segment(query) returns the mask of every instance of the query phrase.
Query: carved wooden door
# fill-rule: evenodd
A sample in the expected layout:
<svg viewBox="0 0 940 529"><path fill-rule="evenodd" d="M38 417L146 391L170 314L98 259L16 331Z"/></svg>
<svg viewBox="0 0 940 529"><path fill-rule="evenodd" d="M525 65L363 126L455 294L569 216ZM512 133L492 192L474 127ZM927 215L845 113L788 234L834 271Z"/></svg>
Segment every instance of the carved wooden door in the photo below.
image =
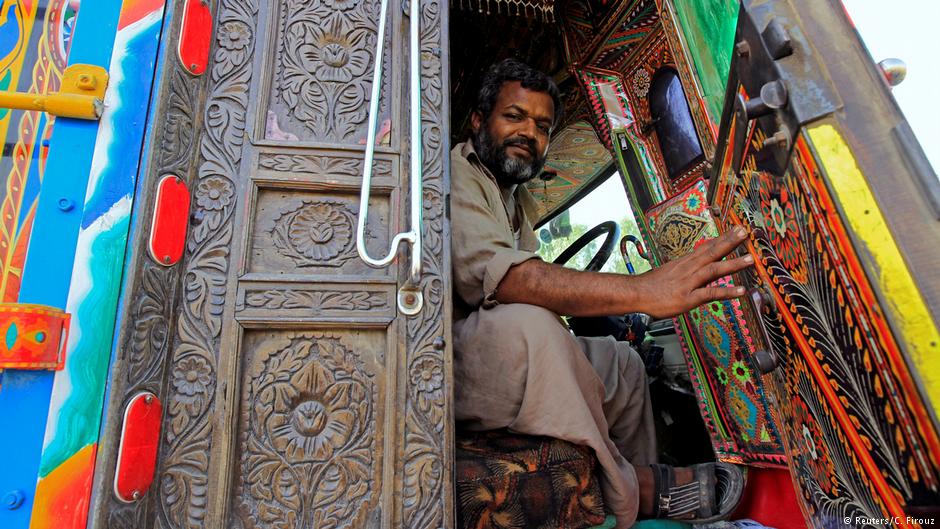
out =
<svg viewBox="0 0 940 529"><path fill-rule="evenodd" d="M153 129L151 154L141 189L136 251L129 258L122 328L117 341L104 443L97 466L92 522L95 527L222 528L452 527L451 453L449 236L444 204L447 189L446 25L448 5L437 0L420 1L420 68L423 187L421 310L416 316L401 315L395 297L407 274L409 253L402 250L391 267L371 269L357 255L356 232L380 9L379 0L220 0L211 4L214 17L211 63L204 76L192 76L175 56L176 40L168 41L156 103L161 120ZM409 224L409 117L408 15L394 2L388 11L373 179L365 244L372 255L384 255L393 236ZM140 500L123 504L112 492L121 417L128 398L141 391L151 391L163 401L164 416L155 480ZM184 261L167 267L148 256L146 245L156 180L169 173L187 181L193 199ZM181 8L169 22L169 39L179 35Z"/></svg>

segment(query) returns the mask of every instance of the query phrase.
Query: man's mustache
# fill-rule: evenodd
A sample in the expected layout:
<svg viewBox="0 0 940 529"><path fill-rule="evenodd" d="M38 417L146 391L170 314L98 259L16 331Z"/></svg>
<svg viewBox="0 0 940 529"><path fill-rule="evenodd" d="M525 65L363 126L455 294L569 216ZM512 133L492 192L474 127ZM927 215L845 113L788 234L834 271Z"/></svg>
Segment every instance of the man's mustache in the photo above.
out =
<svg viewBox="0 0 940 529"><path fill-rule="evenodd" d="M504 140L502 145L504 149L514 145L526 147L532 155L536 157L536 148L535 141L531 139L527 139L522 137L515 137Z"/></svg>

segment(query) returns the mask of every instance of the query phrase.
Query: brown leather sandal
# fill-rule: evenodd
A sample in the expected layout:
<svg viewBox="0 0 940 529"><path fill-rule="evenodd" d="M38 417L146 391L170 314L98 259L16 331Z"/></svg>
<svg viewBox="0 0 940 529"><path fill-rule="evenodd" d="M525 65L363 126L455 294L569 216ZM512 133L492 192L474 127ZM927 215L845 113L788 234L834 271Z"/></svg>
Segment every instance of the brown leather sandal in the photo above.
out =
<svg viewBox="0 0 940 529"><path fill-rule="evenodd" d="M693 479L689 484L675 485L675 468L665 465L651 464L654 480L654 495L653 518L666 518L691 523L706 523L729 518L741 499L744 486L744 475L738 467L727 463L717 462L692 465Z"/></svg>

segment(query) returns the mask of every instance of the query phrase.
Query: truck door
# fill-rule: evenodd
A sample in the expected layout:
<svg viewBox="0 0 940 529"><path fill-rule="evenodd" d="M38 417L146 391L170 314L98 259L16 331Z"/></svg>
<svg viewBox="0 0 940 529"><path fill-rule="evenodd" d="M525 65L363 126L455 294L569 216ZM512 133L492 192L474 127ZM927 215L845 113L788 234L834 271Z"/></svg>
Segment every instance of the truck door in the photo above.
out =
<svg viewBox="0 0 940 529"><path fill-rule="evenodd" d="M200 10L198 24L211 18L211 52L206 70L167 52L157 93L158 112L139 216L141 227L133 241L104 436L109 441L99 460L93 526L121 528L238 528L452 527L449 243L445 205L448 159L447 3L425 0L416 5L369 0L223 0L206 2L181 1L168 26L167 49L176 50L185 39L189 13ZM121 472L118 454L125 409L141 393L159 400L163 409L155 476L147 489L122 496L113 487ZM192 195L184 255L178 262L153 253L147 242L159 182L168 177L181 180ZM394 264L376 269L365 264L356 250L365 154L374 147L368 218L361 237L372 257L385 255L395 235L419 219L420 252L399 248ZM377 115L369 117L376 57L383 66ZM412 115L409 93L419 82L421 113ZM411 144L420 140L416 172L409 168ZM367 146L370 118L379 125L374 144ZM423 265L415 290L411 278L415 258ZM413 45L408 42L413 16L421 31ZM423 178L417 195L408 191L414 178ZM417 119L418 135L408 132L411 118ZM417 69L409 65L413 52L421 62Z"/></svg>
<svg viewBox="0 0 940 529"><path fill-rule="evenodd" d="M738 279L751 287L752 308L759 318L750 318L759 341L771 347L772 359L759 363L776 402L776 420L783 433L795 487L809 522L818 527L888 524L913 528L936 516L940 498L940 448L937 417L940 406L940 240L940 184L891 95L882 73L868 54L838 1L810 2L776 0L742 2L708 197L722 231L741 224L751 233L747 248L758 261L754 271Z"/></svg>

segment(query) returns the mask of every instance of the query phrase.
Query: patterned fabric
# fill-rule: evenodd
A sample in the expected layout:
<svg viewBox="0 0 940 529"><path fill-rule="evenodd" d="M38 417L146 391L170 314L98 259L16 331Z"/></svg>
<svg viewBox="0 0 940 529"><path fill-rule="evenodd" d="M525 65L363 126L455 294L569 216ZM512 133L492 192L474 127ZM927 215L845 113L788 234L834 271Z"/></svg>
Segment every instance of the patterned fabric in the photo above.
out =
<svg viewBox="0 0 940 529"><path fill-rule="evenodd" d="M680 337L703 417L719 459L730 462L783 467L786 463L785 451L765 397L765 391L759 374L751 362L754 346L746 325L740 300L713 302L694 309L676 321L677 333ZM686 255L699 245L719 234L706 205L706 185L704 179L699 181L670 199L646 211L649 228L664 262ZM767 200L767 211L789 211L793 207L783 199ZM730 278L718 280L718 285L731 285Z"/></svg>
<svg viewBox="0 0 940 529"><path fill-rule="evenodd" d="M514 528L537 529L582 529L603 524L605 519L602 495L595 472L596 458L590 449L552 438L519 435L503 431L486 432L458 432L456 444L456 485L458 508L458 527L465 529Z"/></svg>

